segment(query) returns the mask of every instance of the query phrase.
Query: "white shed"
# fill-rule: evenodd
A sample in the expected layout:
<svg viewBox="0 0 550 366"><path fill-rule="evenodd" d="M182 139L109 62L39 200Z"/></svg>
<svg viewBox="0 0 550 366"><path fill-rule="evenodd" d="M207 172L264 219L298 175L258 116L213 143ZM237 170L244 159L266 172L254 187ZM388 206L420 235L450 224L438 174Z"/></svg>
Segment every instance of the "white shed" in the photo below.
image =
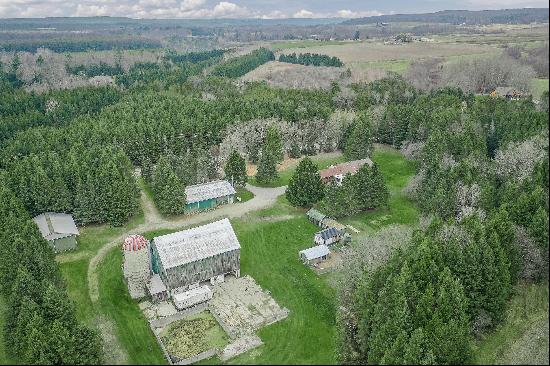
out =
<svg viewBox="0 0 550 366"><path fill-rule="evenodd" d="M306 264L314 264L318 263L323 260L326 260L330 255L330 249L325 245L319 245L314 247L303 250L299 252L300 259Z"/></svg>

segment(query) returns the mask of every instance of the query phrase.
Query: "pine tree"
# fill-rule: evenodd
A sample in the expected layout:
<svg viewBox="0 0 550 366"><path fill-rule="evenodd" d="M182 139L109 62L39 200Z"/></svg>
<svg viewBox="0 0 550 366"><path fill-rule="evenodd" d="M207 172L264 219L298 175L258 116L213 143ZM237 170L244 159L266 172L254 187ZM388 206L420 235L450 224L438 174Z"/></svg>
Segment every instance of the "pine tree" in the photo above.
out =
<svg viewBox="0 0 550 366"><path fill-rule="evenodd" d="M293 206L308 207L320 201L324 195L324 187L319 174L317 166L313 163L309 157L305 157L299 164L295 172L291 178L286 192L286 196L288 200Z"/></svg>
<svg viewBox="0 0 550 366"><path fill-rule="evenodd" d="M328 214L333 217L338 218L349 216L359 212L360 209L355 198L355 183L351 176L345 176L341 186L334 183L326 187L325 194L323 199L320 204L321 208Z"/></svg>
<svg viewBox="0 0 550 366"><path fill-rule="evenodd" d="M174 172L167 158L165 157L161 157L158 162L153 174L153 182L152 186L155 200L160 212L164 214L179 214L184 213L186 201L185 187L182 181Z"/></svg>
<svg viewBox="0 0 550 366"><path fill-rule="evenodd" d="M358 160L367 158L371 156L373 150L372 131L368 115L363 112L358 118L345 144L344 153L349 160Z"/></svg>
<svg viewBox="0 0 550 366"><path fill-rule="evenodd" d="M275 127L270 127L267 131L264 143L264 147L263 152L266 152L274 157L276 161L276 163L280 163L284 158L284 146L279 130Z"/></svg>
<svg viewBox="0 0 550 366"><path fill-rule="evenodd" d="M264 145L258 166L258 170L256 175L256 179L259 183L264 184L268 184L272 182L278 178L277 165L277 159L270 152Z"/></svg>
<svg viewBox="0 0 550 366"><path fill-rule="evenodd" d="M231 182L235 186L239 187L243 187L246 185L248 178L246 168L246 163L244 158L236 151L232 150L226 163L224 171L225 175L225 179Z"/></svg>

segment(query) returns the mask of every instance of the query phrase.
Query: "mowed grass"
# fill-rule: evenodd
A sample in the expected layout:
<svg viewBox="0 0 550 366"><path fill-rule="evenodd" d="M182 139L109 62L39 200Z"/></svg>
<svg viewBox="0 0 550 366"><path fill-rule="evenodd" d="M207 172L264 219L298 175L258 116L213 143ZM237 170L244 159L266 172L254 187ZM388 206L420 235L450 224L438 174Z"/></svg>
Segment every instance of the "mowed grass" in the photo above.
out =
<svg viewBox="0 0 550 366"><path fill-rule="evenodd" d="M254 194L246 189L247 188L237 188L236 193L236 197L239 198L241 203L245 202L253 198L254 196Z"/></svg>
<svg viewBox="0 0 550 366"><path fill-rule="evenodd" d="M505 321L497 327L495 331L484 337L474 344L474 364L548 364L548 349L549 295L548 282L539 284L521 284L516 287L516 293L508 305L507 316Z"/></svg>
<svg viewBox="0 0 550 366"><path fill-rule="evenodd" d="M372 70L370 69L382 70L390 72L394 72L399 74L403 74L407 71L410 64L412 60L382 60L380 61L356 62L349 65L351 66L356 65L360 68L363 69Z"/></svg>
<svg viewBox="0 0 550 366"><path fill-rule="evenodd" d="M531 89L532 87L532 94L535 99L540 99L542 95L544 92L549 90L549 79L533 79Z"/></svg>
<svg viewBox="0 0 550 366"><path fill-rule="evenodd" d="M128 356L128 363L133 364L166 364L166 360L144 315L135 301L130 298L127 287L123 279L122 267L123 255L121 250L117 247L110 251L98 268L99 276L100 294L98 305L100 313L105 315L115 324L115 332L118 340Z"/></svg>
<svg viewBox="0 0 550 366"><path fill-rule="evenodd" d="M375 231L386 225L395 224L416 225L418 222L418 212L413 202L408 199L402 191L407 184L409 180L415 173L415 163L404 158L400 152L390 147L378 145L375 150L372 159L377 165L384 178L386 184L390 192L390 196L388 207L355 215L340 220L343 224L348 224L353 226L365 234Z"/></svg>

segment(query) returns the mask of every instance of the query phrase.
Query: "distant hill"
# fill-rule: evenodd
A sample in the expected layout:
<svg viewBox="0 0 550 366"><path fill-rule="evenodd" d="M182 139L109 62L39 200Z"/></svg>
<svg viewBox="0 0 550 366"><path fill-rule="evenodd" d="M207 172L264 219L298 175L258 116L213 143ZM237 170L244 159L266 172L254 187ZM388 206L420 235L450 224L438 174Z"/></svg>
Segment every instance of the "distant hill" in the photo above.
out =
<svg viewBox="0 0 550 366"><path fill-rule="evenodd" d="M456 24L480 25L491 24L526 24L534 22L548 22L549 18L549 8L524 8L522 9L485 10L479 11L457 10L446 10L433 13L411 14L401 14L374 16L347 20L343 24L355 25L380 23L403 22L443 23Z"/></svg>

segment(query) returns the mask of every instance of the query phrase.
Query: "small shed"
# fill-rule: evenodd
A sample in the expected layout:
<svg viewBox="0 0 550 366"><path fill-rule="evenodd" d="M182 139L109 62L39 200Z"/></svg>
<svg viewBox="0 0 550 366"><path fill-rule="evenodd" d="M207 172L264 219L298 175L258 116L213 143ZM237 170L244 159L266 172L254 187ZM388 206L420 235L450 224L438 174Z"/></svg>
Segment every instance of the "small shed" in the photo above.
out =
<svg viewBox="0 0 550 366"><path fill-rule="evenodd" d="M166 287L161 278L158 274L152 276L147 284L147 288L151 297L153 302L159 302L164 301L168 299L168 292Z"/></svg>
<svg viewBox="0 0 550 366"><path fill-rule="evenodd" d="M342 237L343 233L339 230L333 227L329 227L329 228L323 230L316 233L315 232L314 238L314 242L318 245L330 245L335 243L339 241Z"/></svg>
<svg viewBox="0 0 550 366"><path fill-rule="evenodd" d="M327 216L322 213L319 211L313 208L311 208L306 214L309 220L314 224L321 227L323 222Z"/></svg>
<svg viewBox="0 0 550 366"><path fill-rule="evenodd" d="M219 180L206 183L188 186L186 188L186 205L185 209L189 213L197 212L214 208L220 205L233 203L236 192L233 186L227 180Z"/></svg>
<svg viewBox="0 0 550 366"><path fill-rule="evenodd" d="M299 254L300 259L306 264L311 265L316 264L329 258L331 252L327 245L319 245L314 247L313 247L300 251Z"/></svg>
<svg viewBox="0 0 550 366"><path fill-rule="evenodd" d="M325 169L320 170L321 181L326 184L333 182L340 185L347 174L354 175L358 172L360 168L367 164L372 167L374 163L368 158L364 158L366 159L357 160L343 163L336 165L331 166Z"/></svg>
<svg viewBox="0 0 550 366"><path fill-rule="evenodd" d="M57 213L47 212L34 217L33 220L38 227L40 232L45 240L52 246L55 252L60 252L75 249L77 245L76 238L79 234L79 232L73 219L72 215L63 213Z"/></svg>

